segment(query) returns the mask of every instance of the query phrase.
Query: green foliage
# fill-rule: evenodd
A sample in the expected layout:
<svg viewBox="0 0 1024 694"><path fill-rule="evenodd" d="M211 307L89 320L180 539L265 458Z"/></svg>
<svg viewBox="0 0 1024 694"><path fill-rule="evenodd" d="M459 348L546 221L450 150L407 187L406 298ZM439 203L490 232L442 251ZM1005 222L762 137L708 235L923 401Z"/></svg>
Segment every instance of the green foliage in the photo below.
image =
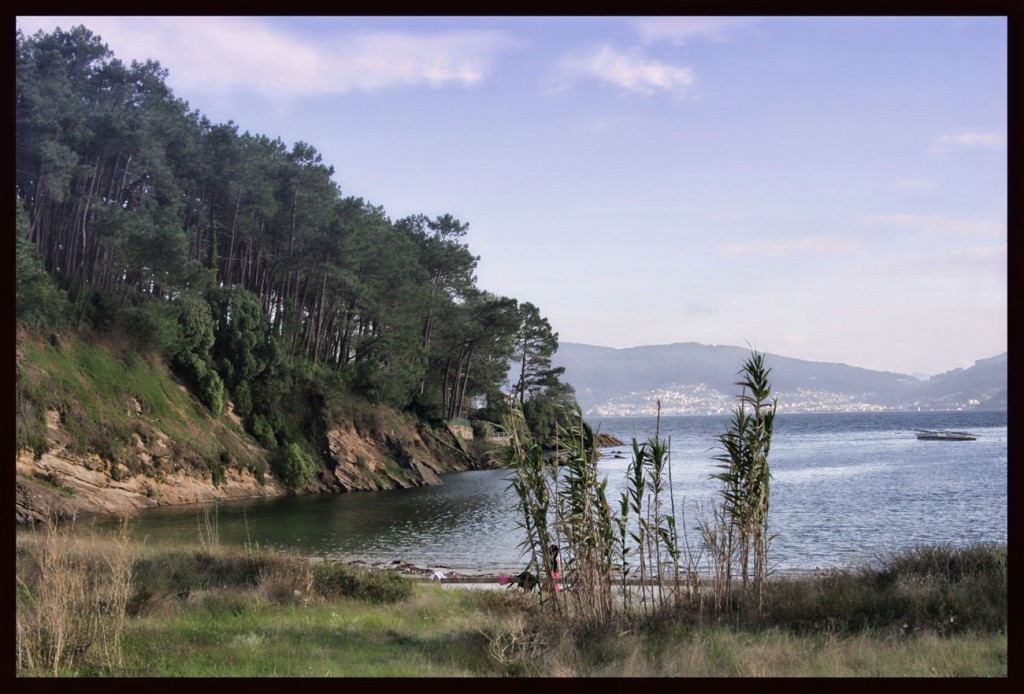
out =
<svg viewBox="0 0 1024 694"><path fill-rule="evenodd" d="M273 583L301 586L301 593L313 593L325 599L350 598L377 604L386 604L408 599L412 594L414 586L412 581L394 572L361 569L333 562L310 562L306 559L266 550L241 550L223 547L200 550L164 549L137 560L135 567L136 591L144 591L149 595L169 593L182 595L216 588L255 590ZM292 597L293 589L288 589L288 598Z"/></svg>
<svg viewBox="0 0 1024 694"><path fill-rule="evenodd" d="M619 498L620 514L615 523L622 547L620 563L624 589L628 577L635 576L640 582L640 602L646 606L648 600L662 608L671 602L666 595L680 589L681 553L675 513L675 503L671 491L669 443L657 433L644 444L632 440L632 458L626 473L627 486ZM692 595L690 577L691 572L686 570L687 595ZM633 592L629 591L625 602L632 607ZM634 556L637 562L636 572L629 558ZM669 497L666 504L666 490Z"/></svg>
<svg viewBox="0 0 1024 694"><path fill-rule="evenodd" d="M74 496L78 493L76 489L68 486L62 482L59 476L51 472L44 473L40 472L34 472L33 477L38 480L43 482L55 488L61 495L69 498Z"/></svg>
<svg viewBox="0 0 1024 694"><path fill-rule="evenodd" d="M757 620L800 633L827 631L847 634L873 630L904 636L924 632L946 635L962 633L1006 633L1008 613L1007 551L1005 546L980 544L962 548L944 547L922 547L893 554L853 571L833 571L818 576L775 579L769 583L765 611Z"/></svg>
<svg viewBox="0 0 1024 694"><path fill-rule="evenodd" d="M865 569L877 577L878 581L886 587L894 584L902 577L912 576L956 583L982 578L993 579L1005 578L1008 557L1006 545L983 543L960 548L948 546L921 546L879 557Z"/></svg>
<svg viewBox="0 0 1024 694"><path fill-rule="evenodd" d="M68 308L67 296L58 289L44 268L36 246L28 238L28 221L21 201L16 202L16 260L15 269L16 291L15 303L17 323L33 331L57 330L62 327L66 319Z"/></svg>
<svg viewBox="0 0 1024 694"><path fill-rule="evenodd" d="M213 354L218 371L226 384L232 390L244 383L251 384L257 378L270 375L281 359L278 345L271 335L269 323L256 296L243 288L215 289L210 298L215 324Z"/></svg>
<svg viewBox="0 0 1024 694"><path fill-rule="evenodd" d="M534 393L558 384L558 378L564 371L564 367L552 368L551 359L558 347L558 334L552 331L549 321L541 315L539 309L531 303L525 302L519 306L519 326L514 337L515 345L512 358L516 365L515 379L513 391L521 406L525 405L527 399Z"/></svg>
<svg viewBox="0 0 1024 694"><path fill-rule="evenodd" d="M179 329L174 334L174 339L169 343L168 354L172 359L181 354L192 354L204 361L209 361L215 340L214 329L215 325L209 303L200 295L190 290L179 295L174 301Z"/></svg>
<svg viewBox="0 0 1024 694"><path fill-rule="evenodd" d="M207 463L210 472L211 482L215 488L223 484L226 480L226 471L231 462L230 458L227 453L222 451L218 456Z"/></svg>
<svg viewBox="0 0 1024 694"><path fill-rule="evenodd" d="M549 457L525 427L521 410L514 408L505 427L510 437L510 456L514 473L509 485L517 495L520 515L519 526L526 534L521 546L530 557L528 568L543 579L544 591L555 596L552 580L552 547L557 547L563 565L564 581L573 587L565 599L580 614L603 623L612 616L611 574L617 547L614 516L606 497L607 479L598 479L594 433L577 406L571 425L560 430L555 457ZM548 603L557 611L563 608L562 600L556 598Z"/></svg>
<svg viewBox="0 0 1024 694"><path fill-rule="evenodd" d="M378 604L394 603L412 597L414 586L412 581L394 572L374 570L358 570L339 563L319 562L313 565L313 585L318 594L328 598L347 597Z"/></svg>
<svg viewBox="0 0 1024 694"><path fill-rule="evenodd" d="M176 355L172 361L173 367L178 375L188 384L199 399L209 410L215 416L221 413L224 407L224 385L218 373L213 369L209 363L193 352L181 352Z"/></svg>
<svg viewBox="0 0 1024 694"><path fill-rule="evenodd" d="M125 308L118 315L123 334L128 337L135 351L161 354L165 353L169 345L175 338L178 332L178 326L174 315L175 307L167 302L140 297L136 303Z"/></svg>
<svg viewBox="0 0 1024 694"><path fill-rule="evenodd" d="M271 463L275 476L288 488L300 488L305 486L313 480L316 472L316 466L307 454L295 443L288 443L277 450L272 459Z"/></svg>
<svg viewBox="0 0 1024 694"><path fill-rule="evenodd" d="M16 410L15 451L30 450L37 460L50 449L50 444L46 418L48 395L42 391L39 383L33 379L26 376L25 367L19 362L16 372Z"/></svg>
<svg viewBox="0 0 1024 694"><path fill-rule="evenodd" d="M573 413L576 406L575 391L570 385L557 382L544 389L533 393L522 407L525 423L534 437L549 446L556 440L560 431L573 425Z"/></svg>
<svg viewBox="0 0 1024 694"><path fill-rule="evenodd" d="M274 449L277 445L274 429L262 414L251 414L246 420L246 428L263 447L269 449Z"/></svg>
<svg viewBox="0 0 1024 694"><path fill-rule="evenodd" d="M723 483L720 493L723 500L723 510L727 518L726 540L720 562L724 565L727 590L731 585L734 556L739 562L739 573L745 587L750 578L760 587L767 575L767 551L772 538L767 535L771 477L768 459L777 404L776 400L769 400L771 392L768 376L771 370L765 367L763 355L754 350L740 371L742 378L737 384L743 389L729 430L717 438L725 453L715 457L723 471L711 476Z"/></svg>
<svg viewBox="0 0 1024 694"><path fill-rule="evenodd" d="M249 383L243 382L234 387L232 393L232 399L234 406L234 411L246 424L246 428L250 433L254 433L251 426L252 417L254 408L251 389Z"/></svg>
<svg viewBox="0 0 1024 694"><path fill-rule="evenodd" d="M612 572L615 555L620 553L615 532L615 517L607 499L607 478L599 478L594 431L583 417L577 405L568 425L560 427L556 453L558 465L554 472L555 489L557 494L556 527L560 547L564 548L566 579L571 582L570 601L574 602L578 612L603 624L613 615Z"/></svg>

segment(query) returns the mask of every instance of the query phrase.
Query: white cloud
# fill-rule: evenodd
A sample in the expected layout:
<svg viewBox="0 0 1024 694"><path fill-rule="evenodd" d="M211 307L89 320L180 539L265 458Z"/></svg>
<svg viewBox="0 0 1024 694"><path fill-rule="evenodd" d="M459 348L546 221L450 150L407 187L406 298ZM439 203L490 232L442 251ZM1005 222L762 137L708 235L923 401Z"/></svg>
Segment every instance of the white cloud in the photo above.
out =
<svg viewBox="0 0 1024 694"><path fill-rule="evenodd" d="M484 80L497 52L515 44L505 33L492 31L326 33L312 42L254 17L86 17L82 18L41 18L24 24L37 24L46 31L58 25L66 29L81 22L101 36L121 60L155 58L171 72L168 80L176 90L218 90L251 89L274 97L370 91L394 87L474 86Z"/></svg>
<svg viewBox="0 0 1024 694"><path fill-rule="evenodd" d="M649 17L636 20L632 24L646 44L661 41L670 41L678 45L695 38L704 38L716 41L724 41L731 37L735 30L751 22L754 18L720 17Z"/></svg>
<svg viewBox="0 0 1024 694"><path fill-rule="evenodd" d="M999 147L1007 144L1005 135L997 133L982 133L969 131L952 135L943 135L937 139L937 143L929 148L927 152L940 154L948 151L951 146L963 148L994 147Z"/></svg>
<svg viewBox="0 0 1024 694"><path fill-rule="evenodd" d="M762 239L739 243L726 244L721 250L724 255L731 256L747 254L766 255L780 257L789 255L796 252L811 253L843 253L855 250L861 245L857 239L843 238L818 237L813 237L782 239Z"/></svg>
<svg viewBox="0 0 1024 694"><path fill-rule="evenodd" d="M966 236L988 236L1007 235L1007 226L1005 220L991 219L953 219L935 215L893 214L895 215L880 215L862 218L861 223L891 225L921 233Z"/></svg>
<svg viewBox="0 0 1024 694"><path fill-rule="evenodd" d="M684 88L692 84L695 78L692 69L673 66L646 56L635 50L628 53L619 52L607 45L603 45L595 50L564 59L561 64L562 71L570 78L595 78L616 86L629 92L651 95L660 90L679 93Z"/></svg>
<svg viewBox="0 0 1024 694"><path fill-rule="evenodd" d="M513 42L500 32L472 31L417 35L402 33L379 33L342 38L340 48L324 50L328 63L324 65L323 78L341 92L351 89L372 90L390 86L426 84L434 88L450 84L473 86L484 79L497 50L510 46Z"/></svg>
<svg viewBox="0 0 1024 694"><path fill-rule="evenodd" d="M943 144L952 144L969 147L972 146L996 146L1004 144L1007 141L1003 135L992 133L965 132L960 134L943 136L938 140Z"/></svg>

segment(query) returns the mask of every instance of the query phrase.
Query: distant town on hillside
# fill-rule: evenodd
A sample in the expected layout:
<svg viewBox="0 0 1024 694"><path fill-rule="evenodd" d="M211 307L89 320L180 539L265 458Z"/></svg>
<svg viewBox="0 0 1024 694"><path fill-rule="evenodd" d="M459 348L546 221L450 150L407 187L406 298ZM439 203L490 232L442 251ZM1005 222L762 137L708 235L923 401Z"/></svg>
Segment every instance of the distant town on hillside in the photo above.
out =
<svg viewBox="0 0 1024 694"><path fill-rule="evenodd" d="M552 364L565 367L564 381L572 384L585 415L597 416L654 415L659 403L663 415L709 415L731 413L740 390L735 384L740 366L750 353L749 348L683 343L617 349L575 343L561 343ZM772 370L770 379L780 412L893 411L938 411L980 409L1007 409L1007 353L979 361L967 369L957 369L922 380L910 375L872 370L835 363L823 363L785 357L768 353L765 361Z"/></svg>

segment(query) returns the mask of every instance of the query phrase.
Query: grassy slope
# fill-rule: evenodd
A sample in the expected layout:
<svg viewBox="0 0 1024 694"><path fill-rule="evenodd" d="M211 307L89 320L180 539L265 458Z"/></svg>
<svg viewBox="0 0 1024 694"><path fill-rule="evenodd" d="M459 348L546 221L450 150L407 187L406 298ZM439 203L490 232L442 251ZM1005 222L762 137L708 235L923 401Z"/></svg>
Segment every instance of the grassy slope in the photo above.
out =
<svg viewBox="0 0 1024 694"><path fill-rule="evenodd" d="M37 455L59 448L70 457L96 457L107 464L114 475L146 474L156 478L183 468L198 475L212 476L228 468L266 471L266 455L231 417L214 417L174 379L160 359L142 356L124 345L110 340L69 334L53 342L20 332L17 339L18 406L16 416L16 443L19 450L33 450ZM145 454L159 437L169 449L164 457ZM55 413L60 427L47 426L48 413Z"/></svg>

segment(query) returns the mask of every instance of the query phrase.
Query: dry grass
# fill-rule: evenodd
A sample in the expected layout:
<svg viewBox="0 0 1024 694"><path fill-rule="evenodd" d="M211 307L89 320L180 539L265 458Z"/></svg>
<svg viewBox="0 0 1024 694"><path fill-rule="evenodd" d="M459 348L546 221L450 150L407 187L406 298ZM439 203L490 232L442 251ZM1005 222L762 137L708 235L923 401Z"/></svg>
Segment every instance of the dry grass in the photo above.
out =
<svg viewBox="0 0 1024 694"><path fill-rule="evenodd" d="M26 536L20 536L17 551L18 572L16 587L16 668L20 671L49 672L56 675L67 669L101 670L120 667L123 659L122 640L132 588L132 573L135 551L124 532L113 538L71 539L71 528L48 525Z"/></svg>
<svg viewBox="0 0 1024 694"><path fill-rule="evenodd" d="M269 564L261 568L258 576L256 592L260 599L273 604L306 603L314 596L315 579L312 567L307 560L297 557L288 557L284 562L277 564Z"/></svg>

